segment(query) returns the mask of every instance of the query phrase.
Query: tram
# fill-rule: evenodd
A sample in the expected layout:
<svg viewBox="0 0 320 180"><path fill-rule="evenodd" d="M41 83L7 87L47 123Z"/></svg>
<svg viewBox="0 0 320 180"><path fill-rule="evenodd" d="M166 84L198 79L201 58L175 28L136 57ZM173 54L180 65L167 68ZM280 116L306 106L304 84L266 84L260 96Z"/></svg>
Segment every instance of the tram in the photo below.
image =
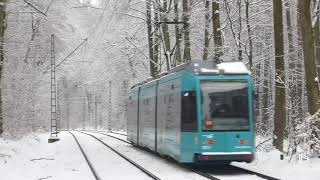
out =
<svg viewBox="0 0 320 180"><path fill-rule="evenodd" d="M142 82L133 86L128 93L128 113L127 126L128 140L134 144L148 149L162 155L170 157L181 163L201 163L220 162L229 163L233 161L244 162L253 162L254 154L253 104L253 85L251 73L243 62L190 61L191 62L181 65L164 74L161 74L159 78Z"/></svg>

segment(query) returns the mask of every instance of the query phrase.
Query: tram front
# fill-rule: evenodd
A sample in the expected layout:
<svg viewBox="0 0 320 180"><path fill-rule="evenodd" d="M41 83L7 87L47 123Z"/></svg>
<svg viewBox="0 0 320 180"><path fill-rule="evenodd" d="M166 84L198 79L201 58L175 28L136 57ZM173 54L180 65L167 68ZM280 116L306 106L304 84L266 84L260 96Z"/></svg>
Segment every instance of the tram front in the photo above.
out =
<svg viewBox="0 0 320 180"><path fill-rule="evenodd" d="M201 130L199 133L199 152L195 156L195 161L200 162L224 161L228 163L232 161L247 162L251 162L254 157L254 141L253 118L253 85L249 71L235 71L232 67L236 65L241 65L238 63L224 63L224 69L217 75L199 74L198 79L199 85L197 103L199 125ZM241 64L244 68L246 68L244 64Z"/></svg>

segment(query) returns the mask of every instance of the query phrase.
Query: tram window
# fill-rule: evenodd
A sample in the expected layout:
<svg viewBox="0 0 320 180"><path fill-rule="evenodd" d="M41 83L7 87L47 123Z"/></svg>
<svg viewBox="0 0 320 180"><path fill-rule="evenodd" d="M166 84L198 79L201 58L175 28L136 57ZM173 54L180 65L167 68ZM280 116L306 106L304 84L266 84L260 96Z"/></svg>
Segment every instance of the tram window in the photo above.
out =
<svg viewBox="0 0 320 180"><path fill-rule="evenodd" d="M248 94L248 89L246 81L228 81L224 82L210 81L202 81L201 83L202 97L201 108L203 124L203 131L248 131L250 127L249 117ZM210 125L206 124L210 121Z"/></svg>
<svg viewBox="0 0 320 180"><path fill-rule="evenodd" d="M196 95L194 91L183 91L181 97L181 131L184 132L193 132L197 131L197 112L196 99Z"/></svg>
<svg viewBox="0 0 320 180"><path fill-rule="evenodd" d="M150 98L146 99L143 101L144 106L145 105L149 105L150 101Z"/></svg>
<svg viewBox="0 0 320 180"><path fill-rule="evenodd" d="M170 104L174 102L174 98L172 94L170 95L169 96L169 104Z"/></svg>

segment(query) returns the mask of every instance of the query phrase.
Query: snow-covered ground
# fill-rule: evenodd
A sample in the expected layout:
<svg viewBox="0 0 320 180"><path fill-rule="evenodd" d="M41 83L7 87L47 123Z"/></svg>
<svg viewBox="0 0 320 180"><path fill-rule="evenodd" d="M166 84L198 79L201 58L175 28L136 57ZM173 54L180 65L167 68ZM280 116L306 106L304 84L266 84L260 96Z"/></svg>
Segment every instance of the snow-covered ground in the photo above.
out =
<svg viewBox="0 0 320 180"><path fill-rule="evenodd" d="M1 180L39 180L37 179L62 180L67 179L88 180L93 179L92 174L72 136L66 132L62 132L59 136L61 140L57 142L49 144L47 142L49 135L48 133L41 133L29 135L18 141L8 140L0 138L0 168ZM320 159L312 159L300 162L296 159L292 159L289 164L288 159L280 160L278 151L271 151L268 153L257 152L257 158L252 164L240 163L233 164L284 179L296 180L305 179L312 179L316 180L320 179ZM79 133L75 133L81 144L101 176L110 178L125 179L148 179L148 177L100 144L91 138ZM95 134L106 142L143 166L162 179L205 179L205 178L181 168L175 164L142 150L132 147L112 138ZM226 174L220 174L217 178L226 179L259 179L259 177L243 174L230 175ZM113 177L120 173L122 176ZM120 135L118 137L124 137Z"/></svg>
<svg viewBox="0 0 320 180"><path fill-rule="evenodd" d="M61 133L60 136L61 140L50 144L47 143L49 135L48 133L42 133L40 134L33 134L25 137L18 141L5 140L0 138L0 170L1 180L37 180L41 179L58 180L66 179L89 180L93 178L90 170L80 152L74 139L69 135L65 133Z"/></svg>
<svg viewBox="0 0 320 180"><path fill-rule="evenodd" d="M256 149L255 159L251 164L245 163L233 163L233 165L239 166L248 169L270 175L271 176L289 180L297 180L302 179L313 180L320 179L320 173L319 175L320 167L320 158L309 158L305 159L303 158L299 160L299 157L304 154L296 154L293 156L284 156L283 160L280 159L281 152L275 149L272 143L271 139L267 139L257 135L256 140L256 146L260 147ZM288 150L288 143L286 140L284 143L284 149Z"/></svg>
<svg viewBox="0 0 320 180"><path fill-rule="evenodd" d="M167 180L176 179L178 180L183 179L206 179L190 171L180 167L176 163L170 162L163 158L161 158L153 154L127 144L123 142L107 136L100 134L94 133L90 133L106 142L111 146L116 149L122 152L127 156L144 167L148 167L149 172L150 171L162 179L169 179ZM205 171L217 178L225 180L233 180L237 179L246 180L251 180L262 179L256 176L237 171L231 170L220 170L215 171L211 169L209 171ZM112 136L116 136L122 139L126 139L125 137L117 134L112 134ZM234 173L237 175L230 175L230 173Z"/></svg>
<svg viewBox="0 0 320 180"><path fill-rule="evenodd" d="M255 171L261 172L264 174L266 174L283 179L290 180L320 180L320 158L312 158L308 160L298 161L300 160L293 158L289 163L290 157L286 157L282 160L280 160L280 152L276 150L273 150L267 153L265 152L257 152L255 161L249 164L247 163L233 163L234 165L246 168Z"/></svg>
<svg viewBox="0 0 320 180"><path fill-rule="evenodd" d="M112 179L116 177L117 179L121 179L144 180L150 180L153 179L143 173L138 169L109 149L99 142L95 140L91 137L80 133L74 132L74 133L78 140L84 151L87 155L89 160L92 164L98 176L102 179Z"/></svg>

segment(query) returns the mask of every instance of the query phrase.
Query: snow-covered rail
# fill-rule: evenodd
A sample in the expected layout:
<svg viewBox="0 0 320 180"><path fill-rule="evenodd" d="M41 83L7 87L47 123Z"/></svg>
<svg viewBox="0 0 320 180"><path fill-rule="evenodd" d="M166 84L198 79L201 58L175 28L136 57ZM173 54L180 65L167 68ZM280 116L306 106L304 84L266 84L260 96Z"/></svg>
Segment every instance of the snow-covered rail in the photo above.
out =
<svg viewBox="0 0 320 180"><path fill-rule="evenodd" d="M262 178L269 180L279 180L281 179L277 178L267 175L257 172L246 169L236 166L230 165L232 168L238 169L245 172L249 174L255 175Z"/></svg>
<svg viewBox="0 0 320 180"><path fill-rule="evenodd" d="M220 180L220 179L213 176L209 174L195 169L191 167L180 164L179 164L182 168L186 169L195 173L199 174L199 175L211 180ZM100 134L116 139L128 144L133 144L130 142L125 140L118 137L116 137L109 134L118 134L118 133L111 132L111 133L104 132L100 131L89 131L91 132ZM127 135L121 134L120 135L126 136ZM92 136L94 135L89 134ZM84 131L83 133L85 133ZM96 136L95 138L97 138Z"/></svg>
<svg viewBox="0 0 320 180"><path fill-rule="evenodd" d="M111 133L120 135L125 136L127 136L127 134L116 132L111 131Z"/></svg>
<svg viewBox="0 0 320 180"><path fill-rule="evenodd" d="M85 153L77 138L76 137L72 132L68 131L73 137L75 140L79 148L87 163L90 169L93 174L94 178L97 180L101 180L97 173L92 164L88 158L87 154Z"/></svg>
<svg viewBox="0 0 320 180"><path fill-rule="evenodd" d="M277 178L264 174L250 170L242 168L237 166L231 165L230 164L227 168L227 170L223 170L227 173L229 173L226 171L235 171L242 172L246 174L255 175L261 178L269 180L279 180L281 179ZM193 168L188 166L186 166L179 164L180 166L196 173L209 179L216 180L220 179L218 178L213 176L212 173L204 171L200 169ZM128 144L132 144L132 143L124 139L111 135L112 134L118 134L118 133L113 132L95 131L90 131L90 132L104 135L121 141ZM120 134L120 135L127 136L124 134Z"/></svg>
<svg viewBox="0 0 320 180"><path fill-rule="evenodd" d="M108 148L114 152L127 161L133 165L144 173L149 176L153 179L157 180L161 180L161 179L149 171L147 170L143 167L138 164L130 159L126 156L121 153L110 146L104 142L102 141L98 138L88 133L80 131L77 131L77 132L90 136L101 143Z"/></svg>
<svg viewBox="0 0 320 180"><path fill-rule="evenodd" d="M111 138L115 138L115 139L119 140L128 144L132 144L132 143L123 138L121 138L111 135L112 134L120 135L125 137L128 135L111 132L97 131L90 130L92 131L86 131L88 130L84 131L83 130L81 131L77 131L80 132L87 132L96 133L111 137Z"/></svg>

